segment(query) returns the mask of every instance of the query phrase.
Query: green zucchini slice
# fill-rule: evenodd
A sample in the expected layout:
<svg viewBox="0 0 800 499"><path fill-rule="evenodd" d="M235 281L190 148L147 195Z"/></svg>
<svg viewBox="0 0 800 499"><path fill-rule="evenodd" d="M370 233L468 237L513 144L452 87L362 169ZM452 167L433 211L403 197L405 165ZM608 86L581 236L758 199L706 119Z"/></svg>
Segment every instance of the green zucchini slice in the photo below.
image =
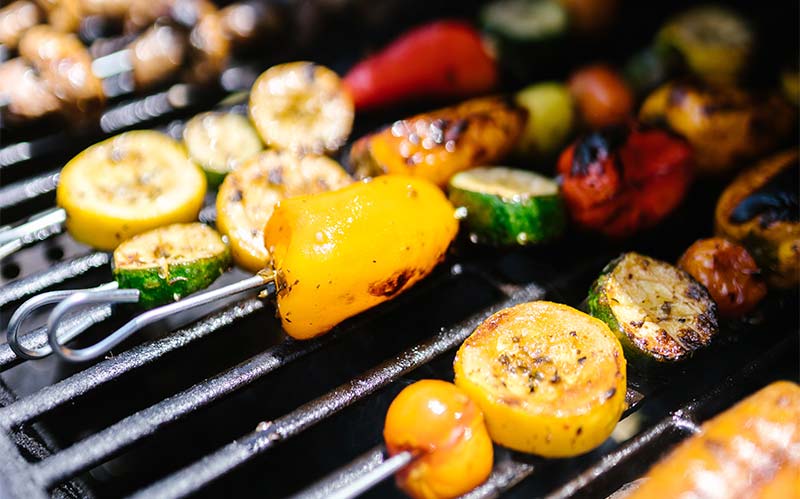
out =
<svg viewBox="0 0 800 499"><path fill-rule="evenodd" d="M587 308L591 315L607 323L617 335L630 362L646 366L646 361L673 362L687 358L695 351L708 345L718 331L717 307L707 290L687 273L670 264L630 251L609 264L591 288L587 301Z"/></svg>
<svg viewBox="0 0 800 499"><path fill-rule="evenodd" d="M453 176L449 186L450 201L462 211L466 210L465 220L472 241L496 245L528 245L552 240L561 235L565 227L565 214L557 183L553 180L532 172L501 167L471 169Z"/></svg>
<svg viewBox="0 0 800 499"><path fill-rule="evenodd" d="M137 289L141 292L139 304L146 308L150 308L174 301L195 292L206 288L231 266L231 254L228 245L216 231L201 223L174 224L143 233L124 242L114 251L113 258L114 267L113 274L120 287L124 289Z"/></svg>
<svg viewBox="0 0 800 499"><path fill-rule="evenodd" d="M263 145L256 131L247 118L234 113L214 112L205 112L197 115L190 119L184 130L183 137L190 158L203 169L211 186L218 186L227 174L235 169L244 161L263 150Z"/></svg>
<svg viewBox="0 0 800 499"><path fill-rule="evenodd" d="M481 12L481 18L484 29L507 40L511 40L520 43L529 43L547 40L564 35L568 27L568 16L566 11L559 2L552 0L500 0L489 3Z"/></svg>

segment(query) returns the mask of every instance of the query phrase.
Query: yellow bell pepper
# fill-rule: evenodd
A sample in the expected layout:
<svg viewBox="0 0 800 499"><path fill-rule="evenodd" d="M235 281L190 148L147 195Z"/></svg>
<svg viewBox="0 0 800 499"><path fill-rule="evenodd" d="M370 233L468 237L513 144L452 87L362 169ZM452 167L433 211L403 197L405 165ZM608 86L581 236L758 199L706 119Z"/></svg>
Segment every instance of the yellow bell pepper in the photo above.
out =
<svg viewBox="0 0 800 499"><path fill-rule="evenodd" d="M368 182L359 182L339 190L281 200L265 228L265 245L271 254L278 287L277 308L285 331L295 339L308 339L324 333L342 321L399 294L427 275L443 258L458 229L453 207L436 186L422 179L400 176L384 176Z"/></svg>

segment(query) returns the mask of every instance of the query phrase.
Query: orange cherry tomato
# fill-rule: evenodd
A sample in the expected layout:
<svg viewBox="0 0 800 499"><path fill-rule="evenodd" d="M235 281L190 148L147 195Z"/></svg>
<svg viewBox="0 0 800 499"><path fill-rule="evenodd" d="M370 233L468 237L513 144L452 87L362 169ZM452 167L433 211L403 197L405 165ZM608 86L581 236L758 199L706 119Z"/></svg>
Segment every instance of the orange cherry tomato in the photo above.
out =
<svg viewBox="0 0 800 499"><path fill-rule="evenodd" d="M480 409L462 390L451 383L438 380L422 380L407 387L399 393L390 406L385 420L384 435L387 449L390 455L406 451L412 452L417 458L397 474L398 485L414 499L443 499L457 497L471 490L486 480L492 470L493 458L493 447Z"/></svg>
<svg viewBox="0 0 800 499"><path fill-rule="evenodd" d="M680 258L678 265L706 287L717 304L719 312L722 316L734 318L742 316L753 309L766 296L767 288L760 276L760 270L752 257L744 247L719 237L697 240Z"/></svg>
<svg viewBox="0 0 800 499"><path fill-rule="evenodd" d="M626 121L632 112L634 103L633 94L628 85L616 71L604 64L594 64L580 69L573 73L569 80L568 86L576 102L580 114L585 124L592 129L597 129L621 124Z"/></svg>

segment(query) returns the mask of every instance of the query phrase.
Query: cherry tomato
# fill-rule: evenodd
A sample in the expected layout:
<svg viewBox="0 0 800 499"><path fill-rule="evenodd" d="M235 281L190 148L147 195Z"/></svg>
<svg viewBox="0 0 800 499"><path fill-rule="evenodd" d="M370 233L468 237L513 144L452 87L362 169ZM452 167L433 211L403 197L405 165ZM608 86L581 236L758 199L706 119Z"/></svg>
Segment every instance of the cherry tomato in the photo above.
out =
<svg viewBox="0 0 800 499"><path fill-rule="evenodd" d="M599 129L624 123L632 113L634 101L632 92L625 81L615 70L604 64L595 64L580 69L571 75L568 84L570 91L575 99L579 112L585 125L592 129Z"/></svg>

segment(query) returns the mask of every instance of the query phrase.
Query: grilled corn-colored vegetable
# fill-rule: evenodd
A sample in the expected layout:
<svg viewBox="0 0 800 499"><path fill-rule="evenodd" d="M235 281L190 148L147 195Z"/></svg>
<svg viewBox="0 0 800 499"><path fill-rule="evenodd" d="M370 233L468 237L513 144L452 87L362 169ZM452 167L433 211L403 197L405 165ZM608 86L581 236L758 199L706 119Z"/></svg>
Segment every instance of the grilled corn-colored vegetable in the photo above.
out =
<svg viewBox="0 0 800 499"><path fill-rule="evenodd" d="M345 142L350 134L354 117L354 107L352 99L345 90L339 77L328 68L309 62L294 62L274 66L262 74L252 86L249 108L250 117L266 145L301 153L329 153L338 150Z"/></svg>
<svg viewBox="0 0 800 499"><path fill-rule="evenodd" d="M800 182L800 165L797 151L790 150L772 156L763 160L737 177L723 193L718 201L715 213L716 232L745 246L765 273L769 284L780 287L789 288L797 285L800 280L800 204L798 200L798 186Z"/></svg>
<svg viewBox="0 0 800 499"><path fill-rule="evenodd" d="M174 224L156 229L137 235L119 245L113 254L114 276L121 288L131 288L140 290L139 304L147 309L174 301L207 287L211 284L230 267L231 259L230 250L217 232L204 224L195 222L188 224Z"/></svg>
<svg viewBox="0 0 800 499"><path fill-rule="evenodd" d="M766 295L767 289L756 263L744 247L722 238L716 237L697 241L687 249L678 262L678 266L690 274L707 289L717 304L720 315L724 317L739 317L751 311Z"/></svg>
<svg viewBox="0 0 800 499"><path fill-rule="evenodd" d="M226 178L219 190L217 197L217 224L220 231L229 237L234 259L238 265L246 269L256 272L266 267L269 260L269 254L264 245L264 227L271 216L275 205L283 199L299 195L310 194L341 188L351 183L351 179L335 160L322 156L310 155L300 157L288 152L269 150L252 157Z"/></svg>
<svg viewBox="0 0 800 499"><path fill-rule="evenodd" d="M706 289L692 278L688 273L664 262L632 252L624 254L606 267L590 289L586 307L590 314L606 323L617 336L625 350L626 358L645 367L654 360L659 362L678 361L688 357L696 350L709 344L718 331L717 307Z"/></svg>
<svg viewBox="0 0 800 499"><path fill-rule="evenodd" d="M755 498L762 499L795 499L800 497L800 436L800 386L790 381L778 381L769 385L702 425L700 432L681 443L647 473L641 485L628 499L669 499L681 497L713 497L721 499Z"/></svg>
<svg viewBox="0 0 800 499"><path fill-rule="evenodd" d="M417 455L412 463L397 474L398 485L415 499L448 499L457 497L468 492L486 480L492 470L493 458L493 447L485 425L481 410L461 389L450 383L438 380L421 380L407 387L400 392L389 407L384 425L384 438L390 456L407 450Z"/></svg>
<svg viewBox="0 0 800 499"><path fill-rule="evenodd" d="M388 128L359 139L352 147L350 161L358 177L367 177L391 173L422 177L443 187L454 174L473 167L495 163L503 159L512 149L520 137L525 123L525 112L501 98L491 97L470 100L452 107L445 108L397 121Z"/></svg>
<svg viewBox="0 0 800 499"><path fill-rule="evenodd" d="M567 457L585 453L600 445L611 433L625 406L626 380L626 364L620 344L604 323L568 306L544 301L538 301L519 305L498 312L481 324L459 349L454 363L455 381L482 409L493 441L506 447L547 457Z"/></svg>
<svg viewBox="0 0 800 499"><path fill-rule="evenodd" d="M443 258L458 229L453 208L439 188L422 179L391 175L353 184L340 190L283 200L276 208L264 231L266 248L270 251L278 282L277 307L284 329L290 335L299 339L307 339L324 333L343 320L396 296L427 275Z"/></svg>
<svg viewBox="0 0 800 499"><path fill-rule="evenodd" d="M134 131L122 134L91 146L66 164L61 173L56 196L57 204L67 212L66 227L75 239L99 249L112 250L125 240L139 233L172 223L194 221L202 205L206 187L205 177L200 169L190 161L181 145L164 134L152 131Z"/></svg>
<svg viewBox="0 0 800 499"><path fill-rule="evenodd" d="M660 87L647 98L640 109L640 117L645 123L663 124L688 140L694 151L694 158L698 173L715 174L730 170L743 161L760 156L774 148L789 132L796 117L793 109L778 95L760 97L730 86L703 85L686 82L673 82Z"/></svg>

